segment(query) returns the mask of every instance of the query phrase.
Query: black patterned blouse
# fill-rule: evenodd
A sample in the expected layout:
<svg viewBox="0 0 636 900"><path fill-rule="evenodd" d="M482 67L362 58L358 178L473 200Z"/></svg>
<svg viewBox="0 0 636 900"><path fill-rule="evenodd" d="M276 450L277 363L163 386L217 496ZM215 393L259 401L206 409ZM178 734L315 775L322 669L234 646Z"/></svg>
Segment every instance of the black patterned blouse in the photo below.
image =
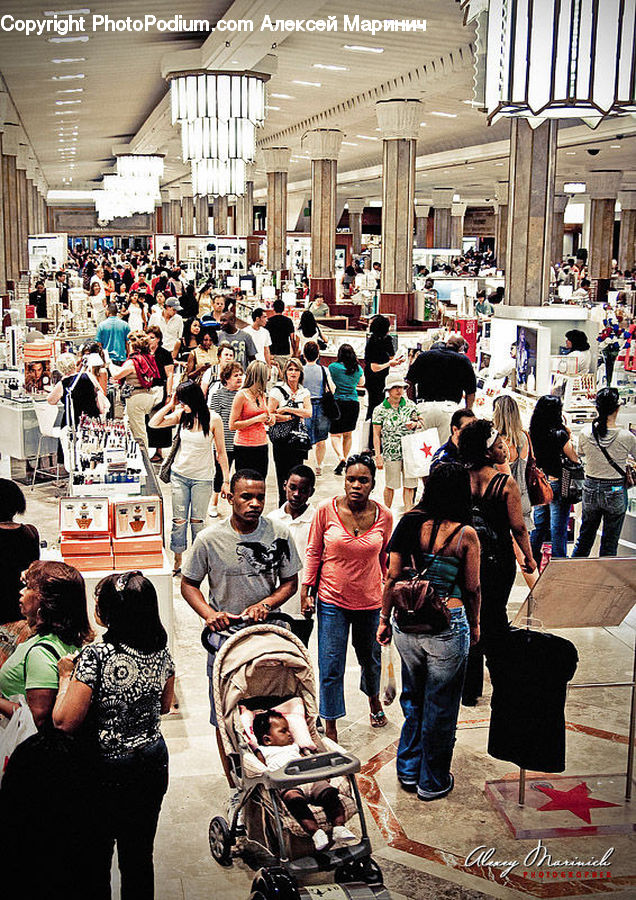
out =
<svg viewBox="0 0 636 900"><path fill-rule="evenodd" d="M145 653L124 645L117 647L109 643L95 643L84 648L76 663L75 678L92 689L93 694L87 723L95 733L102 755L108 758L121 758L136 750L153 744L161 737L159 728L162 691L167 681L175 672L174 662L167 649Z"/></svg>

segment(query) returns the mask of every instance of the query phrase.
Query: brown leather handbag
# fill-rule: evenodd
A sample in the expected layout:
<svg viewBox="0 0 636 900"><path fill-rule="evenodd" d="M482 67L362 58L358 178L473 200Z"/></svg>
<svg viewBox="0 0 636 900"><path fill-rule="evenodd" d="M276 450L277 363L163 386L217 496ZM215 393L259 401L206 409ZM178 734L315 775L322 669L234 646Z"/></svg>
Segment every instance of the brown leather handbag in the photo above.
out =
<svg viewBox="0 0 636 900"><path fill-rule="evenodd" d="M528 457L525 474L528 494L532 507L546 505L552 502L554 495L547 476L537 464L533 451L532 444L529 433L526 433L529 447Z"/></svg>
<svg viewBox="0 0 636 900"><path fill-rule="evenodd" d="M437 635L450 628L450 612L446 603L447 598L441 596L426 577L426 573L443 551L451 542L462 526L458 525L422 571L412 568L404 568L391 589L391 600L398 628L405 633Z"/></svg>

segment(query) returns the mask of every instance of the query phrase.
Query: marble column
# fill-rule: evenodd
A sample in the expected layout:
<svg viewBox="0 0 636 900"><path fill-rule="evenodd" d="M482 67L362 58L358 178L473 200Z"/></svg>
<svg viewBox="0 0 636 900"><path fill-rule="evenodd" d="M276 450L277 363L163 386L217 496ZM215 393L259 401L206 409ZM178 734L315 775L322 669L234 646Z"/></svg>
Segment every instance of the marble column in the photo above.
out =
<svg viewBox="0 0 636 900"><path fill-rule="evenodd" d="M253 166L248 166L247 171L246 189L244 194L237 198L235 212L236 234L243 237L251 236L253 233L254 212L253 214L254 204L253 195L254 191L253 170Z"/></svg>
<svg viewBox="0 0 636 900"><path fill-rule="evenodd" d="M6 280L17 280L19 276L18 202L17 175L16 159L18 151L18 125L5 124L4 132L2 138L2 170L3 192L4 228Z"/></svg>
<svg viewBox="0 0 636 900"><path fill-rule="evenodd" d="M467 202L462 201L460 202L453 202L451 208L451 247L461 251L463 247L463 240L464 218L467 207Z"/></svg>
<svg viewBox="0 0 636 900"><path fill-rule="evenodd" d="M290 148L282 147L263 148L262 154L267 176L267 268L272 272L286 272L286 237L287 215L287 188L288 174L291 152Z"/></svg>
<svg viewBox="0 0 636 900"><path fill-rule="evenodd" d="M549 283L557 140L557 121L546 121L533 130L525 119L513 119L511 125L510 150L508 239L506 252L507 264L506 303L520 306L540 306L548 295Z"/></svg>
<svg viewBox="0 0 636 900"><path fill-rule="evenodd" d="M431 207L431 204L425 204L417 203L415 207L415 247L419 249L423 249L427 247L427 233L429 212Z"/></svg>
<svg viewBox="0 0 636 900"><path fill-rule="evenodd" d="M349 227L352 235L352 253L356 255L360 254L362 249L362 221L366 200L362 199L357 198L348 200Z"/></svg>
<svg viewBox="0 0 636 900"><path fill-rule="evenodd" d="M506 256L508 224L508 205L509 189L508 182L499 182L495 190L495 195L497 199L497 215L495 239L495 253L497 261L497 268L505 272L506 268Z"/></svg>
<svg viewBox="0 0 636 900"><path fill-rule="evenodd" d="M327 303L334 303L337 298L335 275L335 246L337 187L337 160L343 136L342 132L336 129L315 129L306 133L302 140L302 148L308 150L311 160L311 241L310 298L319 293L323 295Z"/></svg>
<svg viewBox="0 0 636 900"><path fill-rule="evenodd" d="M628 268L632 270L636 264L636 190L622 190L619 194L619 200L621 204L621 215L619 237L618 266L621 272Z"/></svg>
<svg viewBox="0 0 636 900"><path fill-rule="evenodd" d="M565 210L569 201L569 195L559 192L555 192L553 210L551 262L554 264L559 263L563 260L564 227L564 216Z"/></svg>
<svg viewBox="0 0 636 900"><path fill-rule="evenodd" d="M171 222L171 211L169 195L168 191L162 189L161 194L162 226L161 233L166 234L172 233Z"/></svg>
<svg viewBox="0 0 636 900"><path fill-rule="evenodd" d="M403 325L413 319L414 310L413 297L413 220L414 216L416 140L419 132L422 105L418 100L398 99L377 102L375 107L379 127L383 138L382 195L382 261L380 312L396 314L398 325Z"/></svg>
<svg viewBox="0 0 636 900"><path fill-rule="evenodd" d="M181 199L181 209L182 233L186 235L190 235L194 234L194 200L192 196L184 194Z"/></svg>
<svg viewBox="0 0 636 900"><path fill-rule="evenodd" d="M170 188L168 192L170 202L171 216L170 214L171 232L177 235L184 233L181 226L181 193L179 188Z"/></svg>
<svg viewBox="0 0 636 900"><path fill-rule="evenodd" d="M206 195L198 196L195 200L195 217L196 221L195 226L196 234L201 235L209 235L209 198L207 194Z"/></svg>
<svg viewBox="0 0 636 900"><path fill-rule="evenodd" d="M614 171L589 173L586 179L587 191L591 201L590 208L590 233L588 267L592 296L599 301L605 300L610 284L613 238L616 200L620 185L622 173Z"/></svg>
<svg viewBox="0 0 636 900"><path fill-rule="evenodd" d="M455 191L451 188L434 188L432 192L432 203L434 210L434 220L433 245L435 249L450 249L452 236L451 229L451 209L453 201L452 198Z"/></svg>
<svg viewBox="0 0 636 900"><path fill-rule="evenodd" d="M213 205L214 231L215 235L228 235L228 200L227 196L218 196L214 198Z"/></svg>
<svg viewBox="0 0 636 900"><path fill-rule="evenodd" d="M29 233L28 210L28 197L26 179L26 170L28 162L28 145L19 142L16 161L17 197L18 219L18 255L20 271L28 272L28 237Z"/></svg>

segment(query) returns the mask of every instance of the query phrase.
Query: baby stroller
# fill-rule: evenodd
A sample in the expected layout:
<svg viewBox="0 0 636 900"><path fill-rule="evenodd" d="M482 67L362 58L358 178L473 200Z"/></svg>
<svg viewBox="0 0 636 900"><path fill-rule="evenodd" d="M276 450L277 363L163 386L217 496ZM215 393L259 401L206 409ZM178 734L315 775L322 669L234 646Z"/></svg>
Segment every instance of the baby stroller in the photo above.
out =
<svg viewBox="0 0 636 900"><path fill-rule="evenodd" d="M234 632L218 650L213 669L214 700L219 731L239 797L230 823L222 816L213 817L209 827L209 840L212 857L221 865L230 866L236 841L239 813L243 810L247 839L263 847L278 864L262 868L254 879L250 900L299 900L310 895L301 888L303 880L320 872L333 872L336 883L346 884L350 896L355 896L356 885L364 892L358 896L388 898L382 883L382 872L373 859L361 801L354 774L360 770L359 760L316 732L317 709L312 665L306 647L283 624L259 623ZM339 792L347 820L357 815L362 833L359 842L317 852L311 840L277 795L280 790L321 780L330 779ZM257 758L251 724L255 711L282 707L296 741L302 747L311 744L319 751L272 772ZM319 827L330 830L323 809L311 806ZM202 639L206 647L206 633L214 646L214 634L205 630Z"/></svg>

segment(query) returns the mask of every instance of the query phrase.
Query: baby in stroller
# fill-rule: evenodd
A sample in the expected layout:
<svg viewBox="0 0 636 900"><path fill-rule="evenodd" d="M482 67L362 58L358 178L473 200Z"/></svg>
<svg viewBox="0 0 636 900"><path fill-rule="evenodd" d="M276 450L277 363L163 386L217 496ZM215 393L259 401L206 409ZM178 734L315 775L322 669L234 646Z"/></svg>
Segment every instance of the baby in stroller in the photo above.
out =
<svg viewBox="0 0 636 900"><path fill-rule="evenodd" d="M309 799L314 805L322 807L329 822L332 826L332 846L340 846L357 841L356 835L345 826L345 811L340 799L338 791L327 779L322 780L281 790L280 796L291 814L311 838L317 851L324 851L330 843L329 835L318 824L308 803ZM257 754L267 766L270 771L274 771L300 758L302 754L299 745L295 743L286 718L282 713L272 710L268 710L254 716L253 730L258 746Z"/></svg>

